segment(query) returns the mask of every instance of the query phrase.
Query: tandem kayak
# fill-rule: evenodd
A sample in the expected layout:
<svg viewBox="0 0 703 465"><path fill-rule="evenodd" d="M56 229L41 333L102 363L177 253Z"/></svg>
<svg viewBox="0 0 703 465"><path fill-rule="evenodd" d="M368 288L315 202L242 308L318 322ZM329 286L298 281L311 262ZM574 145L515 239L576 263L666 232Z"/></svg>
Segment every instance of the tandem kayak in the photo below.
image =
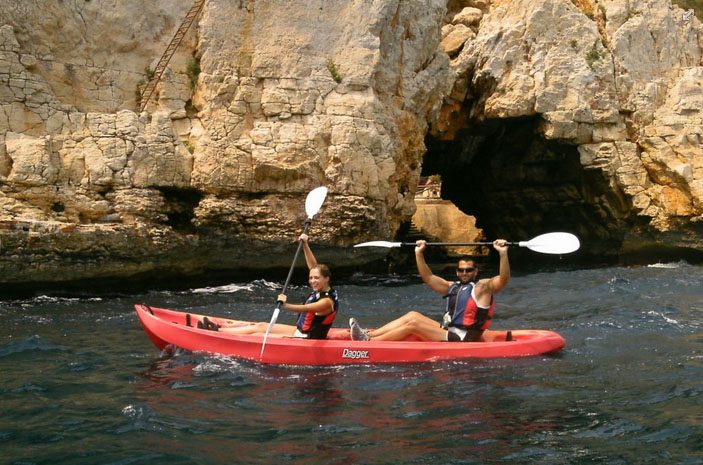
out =
<svg viewBox="0 0 703 465"><path fill-rule="evenodd" d="M374 364L389 363L410 363L452 360L531 356L556 352L565 347L565 340L553 331L536 330L486 331L481 342L372 341L351 341L348 329L332 328L326 340L312 340L290 337L268 337L262 359L261 352L263 336L253 335L240 335L197 328L197 322L202 321L203 315L152 307L138 303L135 307L141 323L150 340L162 351L170 346L193 351L200 351L239 358L267 364L306 365ZM251 322L207 316L210 321L223 326L235 326L249 324Z"/></svg>

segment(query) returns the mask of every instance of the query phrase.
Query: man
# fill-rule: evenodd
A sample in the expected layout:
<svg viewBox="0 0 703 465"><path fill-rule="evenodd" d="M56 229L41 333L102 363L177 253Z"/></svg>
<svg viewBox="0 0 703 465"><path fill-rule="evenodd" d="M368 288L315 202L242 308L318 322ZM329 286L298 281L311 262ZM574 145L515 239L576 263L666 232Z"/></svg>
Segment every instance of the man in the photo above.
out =
<svg viewBox="0 0 703 465"><path fill-rule="evenodd" d="M458 281L451 282L433 274L426 262L424 256L427 241L421 240L416 242L415 255L418 271L423 280L431 289L447 298L447 311L444 324L440 324L419 312L413 311L375 330L365 331L358 324L354 318L350 318L350 332L353 340L386 340L395 341L404 340L412 336L424 341L459 341L470 342L480 340L483 333L490 325L495 303L494 295L502 290L510 281L510 269L508 257L508 246L505 240L499 239L492 242L500 257L499 274L493 277L476 281L478 269L473 259L462 257L458 262L456 273Z"/></svg>

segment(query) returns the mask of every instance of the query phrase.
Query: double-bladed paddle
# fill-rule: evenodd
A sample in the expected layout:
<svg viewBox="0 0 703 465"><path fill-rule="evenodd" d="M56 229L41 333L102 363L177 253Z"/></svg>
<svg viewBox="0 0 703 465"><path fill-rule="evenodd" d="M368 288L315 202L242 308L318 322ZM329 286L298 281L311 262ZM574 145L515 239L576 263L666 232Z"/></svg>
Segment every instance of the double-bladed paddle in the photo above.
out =
<svg viewBox="0 0 703 465"><path fill-rule="evenodd" d="M305 203L305 210L308 217L304 224L303 234L307 234L310 225L313 217L317 214L325 200L327 193L327 188L323 186L311 190L307 196ZM260 357L262 358L269 333L276 321L280 312L281 302L278 302L276 306L268 326L264 335ZM291 278L297 260L302 247L302 241L299 241L297 249L294 256L293 261L286 279L283 289L281 293L285 294Z"/></svg>
<svg viewBox="0 0 703 465"><path fill-rule="evenodd" d="M548 254L564 254L573 252L579 249L580 245L579 239L573 234L562 232L553 232L540 235L528 241L512 242L506 243L509 245L516 245L521 247L525 247L536 252ZM372 241L354 245L354 247L382 247L389 248L407 246L415 246L416 242L399 242L377 241ZM492 242L468 242L456 243L428 242L427 246L465 246L492 245Z"/></svg>

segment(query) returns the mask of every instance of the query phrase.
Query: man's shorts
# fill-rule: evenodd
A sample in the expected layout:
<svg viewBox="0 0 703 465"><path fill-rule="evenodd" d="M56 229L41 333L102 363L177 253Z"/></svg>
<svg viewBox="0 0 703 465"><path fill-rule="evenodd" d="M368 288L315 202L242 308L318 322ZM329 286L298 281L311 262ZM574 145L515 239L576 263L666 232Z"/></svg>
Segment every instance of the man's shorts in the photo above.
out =
<svg viewBox="0 0 703 465"><path fill-rule="evenodd" d="M463 329L456 327L449 327L447 331L447 342L474 342L479 341L483 333L483 330L467 329Z"/></svg>
<svg viewBox="0 0 703 465"><path fill-rule="evenodd" d="M305 338L305 339L309 338L308 334L303 333L298 329L296 328L295 332L293 336L293 337L300 338Z"/></svg>

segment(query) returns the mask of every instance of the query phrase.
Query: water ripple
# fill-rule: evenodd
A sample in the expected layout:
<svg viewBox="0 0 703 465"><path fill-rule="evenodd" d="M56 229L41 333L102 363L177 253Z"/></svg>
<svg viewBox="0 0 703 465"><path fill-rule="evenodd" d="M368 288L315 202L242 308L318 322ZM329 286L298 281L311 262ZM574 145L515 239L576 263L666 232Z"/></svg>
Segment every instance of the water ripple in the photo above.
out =
<svg viewBox="0 0 703 465"><path fill-rule="evenodd" d="M34 335L26 339L12 341L4 346L0 347L0 358L8 357L14 355L37 351L64 351L68 348L56 344L43 338L38 335Z"/></svg>

